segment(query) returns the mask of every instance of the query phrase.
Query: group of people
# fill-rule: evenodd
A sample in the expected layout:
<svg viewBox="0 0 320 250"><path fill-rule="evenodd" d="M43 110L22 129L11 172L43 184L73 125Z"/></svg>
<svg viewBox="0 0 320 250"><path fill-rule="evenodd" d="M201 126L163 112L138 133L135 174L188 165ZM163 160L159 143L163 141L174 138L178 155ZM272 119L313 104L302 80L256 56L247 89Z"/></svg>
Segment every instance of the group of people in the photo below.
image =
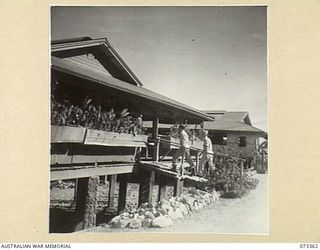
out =
<svg viewBox="0 0 320 250"><path fill-rule="evenodd" d="M51 98L51 124L61 126L80 126L92 129L102 130L111 132L115 132L133 134L141 134L143 129L142 114L134 118L128 111L128 109L123 109L121 113L116 113L112 107L109 111L104 110L99 106L94 105L92 99L87 97L84 99L82 104L78 105L72 103L68 100L64 100L61 102L57 102L53 95Z"/></svg>
<svg viewBox="0 0 320 250"><path fill-rule="evenodd" d="M177 167L178 165L178 160L180 156L185 157L186 160L190 166L189 168L190 168L191 175L195 175L195 166L192 160L190 152L190 142L189 137L186 131L185 132L186 126L187 125L181 124L179 126L178 137L180 141L180 148L174 153L172 162L173 170L174 171L178 171ZM202 174L204 173L206 163L208 163L208 171L212 172L215 168L213 162L213 155L212 144L211 140L208 136L208 131L204 130L203 129L199 136L203 143L203 151L201 159L199 163L199 173Z"/></svg>

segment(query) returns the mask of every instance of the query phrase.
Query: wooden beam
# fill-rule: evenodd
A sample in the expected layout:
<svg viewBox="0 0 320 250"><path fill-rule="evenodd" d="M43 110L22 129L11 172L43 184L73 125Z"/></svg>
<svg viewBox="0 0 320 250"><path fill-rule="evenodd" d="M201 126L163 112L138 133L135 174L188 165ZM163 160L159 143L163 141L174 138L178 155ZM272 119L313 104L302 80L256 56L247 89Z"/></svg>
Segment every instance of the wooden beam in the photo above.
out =
<svg viewBox="0 0 320 250"><path fill-rule="evenodd" d="M134 164L121 164L123 165L111 166L99 166L101 167L86 166L75 168L76 167L71 167L67 169L61 170L59 170L58 166L55 170L51 169L50 174L50 181L69 179L82 178L93 176L110 175L119 174L132 173L134 168Z"/></svg>
<svg viewBox="0 0 320 250"><path fill-rule="evenodd" d="M118 211L119 213L125 209L126 205L126 201L127 185L127 176L122 176L122 178L120 178L119 196L118 201Z"/></svg>
<svg viewBox="0 0 320 250"><path fill-rule="evenodd" d="M93 176L95 177L89 177L88 184L86 203L84 218L83 230L84 229L86 229L91 228L96 226L96 222L97 204L97 195L98 189L99 177L97 176Z"/></svg>
<svg viewBox="0 0 320 250"><path fill-rule="evenodd" d="M174 196L180 196L182 194L184 182L183 179L176 179L176 182L174 188Z"/></svg>
<svg viewBox="0 0 320 250"><path fill-rule="evenodd" d="M242 159L240 162L240 177L241 181L243 177L243 164L244 166Z"/></svg>
<svg viewBox="0 0 320 250"><path fill-rule="evenodd" d="M196 154L196 165L195 174L198 175L200 170L200 165L199 167L200 160L200 156L201 152L199 151L197 151Z"/></svg>
<svg viewBox="0 0 320 250"><path fill-rule="evenodd" d="M115 191L116 185L117 175L111 175L111 178L109 186L109 190L108 205L108 209L113 210L115 209L114 199L115 197Z"/></svg>
<svg viewBox="0 0 320 250"><path fill-rule="evenodd" d="M149 185L149 194L148 203L150 204L154 204L152 203L157 201L153 201L153 190L155 182L155 172L153 171L152 170L150 174Z"/></svg>
<svg viewBox="0 0 320 250"><path fill-rule="evenodd" d="M156 116L155 115L153 122L153 137L152 137L154 141L153 159L153 161L156 161L156 163L159 159L159 145L158 136L159 122L159 118Z"/></svg>
<svg viewBox="0 0 320 250"><path fill-rule="evenodd" d="M159 196L158 194L159 199L157 200L161 200L166 198L166 189L167 181L168 177L161 175L159 175Z"/></svg>

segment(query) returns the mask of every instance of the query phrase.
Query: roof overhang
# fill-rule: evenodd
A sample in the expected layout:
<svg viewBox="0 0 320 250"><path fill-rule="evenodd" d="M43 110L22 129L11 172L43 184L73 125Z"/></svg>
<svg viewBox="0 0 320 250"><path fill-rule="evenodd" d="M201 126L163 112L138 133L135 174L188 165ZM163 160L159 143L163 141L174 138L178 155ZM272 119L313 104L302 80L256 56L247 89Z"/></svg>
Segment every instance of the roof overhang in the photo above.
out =
<svg viewBox="0 0 320 250"><path fill-rule="evenodd" d="M52 65L52 69L69 75L75 76L94 83L95 84L106 88L110 88L134 97L153 105L156 110L159 106L164 109L169 110L188 117L202 121L213 121L213 119L208 115L198 110L186 105L169 98L149 90L143 87L136 86L101 73L87 68L81 67L81 65L52 56L51 61Z"/></svg>

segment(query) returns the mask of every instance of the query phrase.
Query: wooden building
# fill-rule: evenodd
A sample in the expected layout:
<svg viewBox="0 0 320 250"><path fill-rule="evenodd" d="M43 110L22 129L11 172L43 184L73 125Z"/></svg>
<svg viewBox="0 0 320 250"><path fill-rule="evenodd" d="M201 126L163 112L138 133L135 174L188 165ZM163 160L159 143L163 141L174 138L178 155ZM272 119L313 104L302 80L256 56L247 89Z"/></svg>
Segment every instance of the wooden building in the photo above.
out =
<svg viewBox="0 0 320 250"><path fill-rule="evenodd" d="M128 183L134 183L139 185L139 203L160 198L167 184L170 183L174 186L175 194L179 192L183 183L180 177L168 172L157 169L161 140L158 136L159 123L173 123L178 120L187 119L195 124L213 120L210 116L198 110L156 93L145 88L111 45L106 38L92 39L88 37L53 41L51 45L51 118L52 122L51 131L51 154L50 177L51 183L67 180L75 180L74 202L76 215L62 218L51 208L50 213L50 232L59 232L57 224L70 224L70 231L85 229L96 225L98 190L101 179L109 183L108 200L108 208L112 211L120 211L125 208L128 188ZM118 113L125 109L134 117L142 115L143 119L152 121L152 133L150 137L142 134L122 133L100 129L96 127L79 126L76 122L55 124L53 106L56 106L66 113L65 107L78 107L92 103L92 109L99 114L105 110L113 110ZM153 198L153 187L158 184L159 194ZM115 199L115 191L117 184L119 187L118 198ZM142 154L152 153L151 159ZM140 161L143 156L146 162ZM119 204L115 207L115 200ZM74 120L78 119L76 114Z"/></svg>
<svg viewBox="0 0 320 250"><path fill-rule="evenodd" d="M209 131L209 136L212 140L214 151L222 151L241 156L241 157L249 159L250 165L252 159L253 161L257 151L259 143L259 138L267 138L267 133L253 126L250 119L248 112L232 112L222 111L206 110L202 112L204 112L212 117L215 121L205 121L203 124L203 128Z"/></svg>

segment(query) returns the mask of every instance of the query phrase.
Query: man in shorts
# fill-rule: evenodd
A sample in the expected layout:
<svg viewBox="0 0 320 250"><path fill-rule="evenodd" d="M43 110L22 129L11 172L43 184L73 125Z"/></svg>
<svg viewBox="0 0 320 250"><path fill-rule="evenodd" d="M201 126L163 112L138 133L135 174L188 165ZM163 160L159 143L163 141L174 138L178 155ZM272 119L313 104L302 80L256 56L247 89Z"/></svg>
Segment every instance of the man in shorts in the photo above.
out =
<svg viewBox="0 0 320 250"><path fill-rule="evenodd" d="M186 131L185 132L186 125L182 124L180 124L178 130L179 128L178 134L180 142L180 149L179 149L174 153L172 163L174 172L175 171L177 171L177 162L180 156L185 156L186 161L187 161L190 166L192 176L193 174L194 176L195 167L193 162L191 158L190 151L190 144L189 137Z"/></svg>
<svg viewBox="0 0 320 250"><path fill-rule="evenodd" d="M208 131L204 130L202 132L200 137L203 142L203 152L202 157L199 164L200 168L200 174L203 174L205 169L205 165L208 161L209 168L208 169L208 174L212 173L212 172L215 168L213 162L213 155L212 144L211 140L208 136Z"/></svg>

